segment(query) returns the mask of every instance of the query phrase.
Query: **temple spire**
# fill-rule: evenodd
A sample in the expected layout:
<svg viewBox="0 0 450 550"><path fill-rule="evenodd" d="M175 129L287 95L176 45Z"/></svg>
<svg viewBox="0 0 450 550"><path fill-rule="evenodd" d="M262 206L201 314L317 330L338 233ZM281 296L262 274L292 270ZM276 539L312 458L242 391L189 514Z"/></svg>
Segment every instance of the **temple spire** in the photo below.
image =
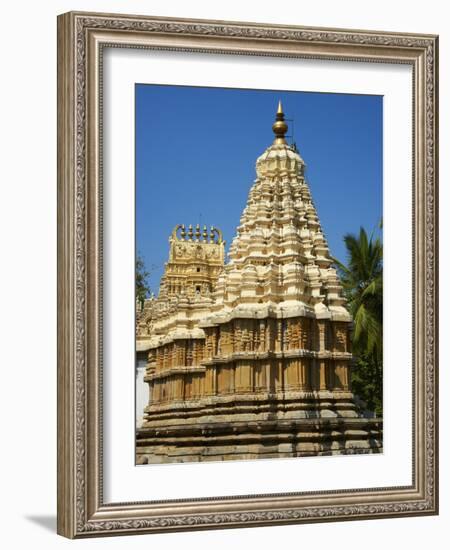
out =
<svg viewBox="0 0 450 550"><path fill-rule="evenodd" d="M288 127L287 123L285 122L284 115L285 117L282 107L281 100L279 100L278 107L276 115L276 120L272 127L274 133L276 137L275 138L274 143L280 145L286 144L285 135L287 133Z"/></svg>
<svg viewBox="0 0 450 550"><path fill-rule="evenodd" d="M284 114L283 112L281 100L279 100L277 112L277 114Z"/></svg>

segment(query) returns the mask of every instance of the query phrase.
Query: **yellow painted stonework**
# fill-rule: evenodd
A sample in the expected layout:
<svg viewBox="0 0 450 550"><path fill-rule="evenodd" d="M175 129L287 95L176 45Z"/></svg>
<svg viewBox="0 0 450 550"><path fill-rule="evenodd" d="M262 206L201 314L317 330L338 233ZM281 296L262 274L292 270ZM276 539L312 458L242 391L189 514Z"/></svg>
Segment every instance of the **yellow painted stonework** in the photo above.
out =
<svg viewBox="0 0 450 550"><path fill-rule="evenodd" d="M341 287L304 175L304 162L295 148L287 144L284 137L287 127L280 103L273 128L276 140L256 161L257 178L250 190L237 232L230 247L228 263L224 264L224 243L219 229L176 227L169 240L170 250L158 297L147 300L137 319L137 346L149 352L145 380L149 387L149 403L143 412L144 421L137 433L137 463L148 463L377 452L381 450L381 420L363 418L357 410L350 387L351 349L351 317L346 307Z"/></svg>

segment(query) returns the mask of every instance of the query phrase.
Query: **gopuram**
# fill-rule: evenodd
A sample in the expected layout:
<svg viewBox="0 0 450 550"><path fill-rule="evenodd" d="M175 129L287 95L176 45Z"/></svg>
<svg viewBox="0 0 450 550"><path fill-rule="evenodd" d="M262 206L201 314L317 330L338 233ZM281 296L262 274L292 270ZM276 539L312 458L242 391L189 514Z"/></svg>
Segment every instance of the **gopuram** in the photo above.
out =
<svg viewBox="0 0 450 550"><path fill-rule="evenodd" d="M144 379L149 388L149 398L136 439L136 464L217 460L312 456L338 454L377 453L382 451L382 420L363 417L355 403L350 384L352 319L347 309L341 286L304 176L305 164L295 147L288 144L285 138L288 129L280 102L273 127L275 140L256 161L257 178L252 186L233 241L230 246L228 262L224 264L224 244L220 230L177 226L169 240L170 251L158 297L147 300L137 320L137 343L149 353Z"/></svg>

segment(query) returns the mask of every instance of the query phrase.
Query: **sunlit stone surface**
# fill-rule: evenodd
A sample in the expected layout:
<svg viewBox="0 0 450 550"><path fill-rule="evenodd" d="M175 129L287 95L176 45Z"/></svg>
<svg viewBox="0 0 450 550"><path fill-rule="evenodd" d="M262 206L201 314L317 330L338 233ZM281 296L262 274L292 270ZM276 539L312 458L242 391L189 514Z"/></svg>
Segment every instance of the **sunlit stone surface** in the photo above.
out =
<svg viewBox="0 0 450 550"><path fill-rule="evenodd" d="M381 452L381 420L363 418L357 410L350 387L351 350L350 345L351 316L347 310L341 287L304 175L304 162L295 148L285 142L287 127L280 103L273 128L276 140L256 161L257 178L252 186L225 266L223 237L218 229L176 227L170 239L170 251L158 298L147 300L137 319L137 351L149 353L144 380L149 386L149 400L137 433L137 464L169 462L264 458Z"/></svg>

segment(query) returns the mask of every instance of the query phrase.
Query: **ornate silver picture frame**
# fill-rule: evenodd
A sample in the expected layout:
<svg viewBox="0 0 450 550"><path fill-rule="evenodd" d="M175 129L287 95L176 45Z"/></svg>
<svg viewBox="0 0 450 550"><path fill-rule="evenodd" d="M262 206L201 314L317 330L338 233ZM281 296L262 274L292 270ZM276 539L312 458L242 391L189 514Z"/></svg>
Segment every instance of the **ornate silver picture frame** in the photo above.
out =
<svg viewBox="0 0 450 550"><path fill-rule="evenodd" d="M69 538L174 531L427 515L438 514L438 350L437 341L438 163L438 36L246 23L71 12L58 17L58 533ZM146 51L193 52L202 55L244 55L256 57L329 60L346 62L403 64L412 68L412 192L409 198L412 202L412 341L409 353L412 357L412 418L405 430L412 430L411 484L399 486L348 488L315 491L245 494L200 498L154 499L150 490L146 501L110 502L104 499L103 392L103 278L104 274L103 255L103 57L106 48L141 49Z"/></svg>

